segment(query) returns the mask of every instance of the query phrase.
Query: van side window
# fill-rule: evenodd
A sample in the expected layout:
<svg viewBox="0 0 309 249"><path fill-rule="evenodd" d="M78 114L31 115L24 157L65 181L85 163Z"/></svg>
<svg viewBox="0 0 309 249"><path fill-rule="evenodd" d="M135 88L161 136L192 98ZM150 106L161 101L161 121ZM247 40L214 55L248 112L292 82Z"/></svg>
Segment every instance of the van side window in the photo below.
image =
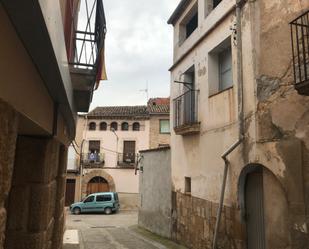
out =
<svg viewBox="0 0 309 249"><path fill-rule="evenodd" d="M112 199L111 195L97 195L96 197L96 201L99 202L111 201Z"/></svg>
<svg viewBox="0 0 309 249"><path fill-rule="evenodd" d="M94 196L90 196L83 202L85 203L89 202L93 202L94 200Z"/></svg>

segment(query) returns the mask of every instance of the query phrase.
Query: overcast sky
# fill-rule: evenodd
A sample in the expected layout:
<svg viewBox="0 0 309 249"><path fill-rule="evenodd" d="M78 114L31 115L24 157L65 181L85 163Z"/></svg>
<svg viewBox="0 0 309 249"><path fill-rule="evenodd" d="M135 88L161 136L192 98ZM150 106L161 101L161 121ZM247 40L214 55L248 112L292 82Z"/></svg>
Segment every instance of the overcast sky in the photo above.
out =
<svg viewBox="0 0 309 249"><path fill-rule="evenodd" d="M107 24L106 49L106 64L108 79L107 81L101 81L99 89L95 92L92 104L90 110L97 106L122 105L141 105L146 104L146 93L140 90L145 89L148 81L149 97L165 97L169 96L169 82L170 82L168 69L172 64L172 52L173 46L172 39L173 33L172 26L167 24L167 20L179 2L179 0L104 0L104 5Z"/></svg>

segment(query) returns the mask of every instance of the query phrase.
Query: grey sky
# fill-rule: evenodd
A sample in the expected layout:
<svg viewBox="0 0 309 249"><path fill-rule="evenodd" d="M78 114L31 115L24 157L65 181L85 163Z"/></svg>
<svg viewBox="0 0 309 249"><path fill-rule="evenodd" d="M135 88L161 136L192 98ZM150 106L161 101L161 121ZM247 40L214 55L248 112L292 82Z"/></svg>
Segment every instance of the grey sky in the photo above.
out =
<svg viewBox="0 0 309 249"><path fill-rule="evenodd" d="M92 109L97 106L118 105L138 105L146 103L146 93L139 90L145 89L148 80L149 93L149 97L165 97L169 96L169 74L168 69L172 63L172 47L173 49L172 39L173 33L171 25L167 25L167 20L179 2L179 0L104 0L104 5L107 23L106 52L106 64L108 77L108 81L102 81L100 87L95 93L91 108Z"/></svg>

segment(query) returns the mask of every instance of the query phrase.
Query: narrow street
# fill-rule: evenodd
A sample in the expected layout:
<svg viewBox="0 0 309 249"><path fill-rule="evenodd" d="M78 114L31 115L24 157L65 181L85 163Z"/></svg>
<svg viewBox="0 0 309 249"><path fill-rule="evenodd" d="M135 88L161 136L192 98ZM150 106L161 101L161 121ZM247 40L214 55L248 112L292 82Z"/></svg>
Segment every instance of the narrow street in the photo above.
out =
<svg viewBox="0 0 309 249"><path fill-rule="evenodd" d="M79 245L67 243L70 239L68 233L65 234L64 239L64 249L126 249L166 249L164 248L179 249L184 248L166 239L159 237L137 227L137 212L132 212L120 211L119 213L111 215L97 214L73 215L68 212L66 218L66 230L74 231L78 230Z"/></svg>

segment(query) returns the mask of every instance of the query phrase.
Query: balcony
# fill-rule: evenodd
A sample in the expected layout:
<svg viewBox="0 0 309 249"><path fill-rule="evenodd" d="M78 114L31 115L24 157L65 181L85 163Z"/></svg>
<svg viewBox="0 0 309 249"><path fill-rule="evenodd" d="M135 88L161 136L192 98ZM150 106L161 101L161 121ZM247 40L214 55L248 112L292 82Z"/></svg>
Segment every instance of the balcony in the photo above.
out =
<svg viewBox="0 0 309 249"><path fill-rule="evenodd" d="M196 134L200 132L200 123L198 120L198 91L196 90L189 90L173 100L174 110L174 130L177 135L189 135Z"/></svg>
<svg viewBox="0 0 309 249"><path fill-rule="evenodd" d="M103 0L81 0L80 3L79 8L72 6L73 11L75 8L75 13L72 18L71 28L73 29L73 37L72 46L69 45L68 53L71 77L74 90L74 99L77 104L78 111L87 112L90 104L92 100L93 90L97 88L99 81L106 78L105 74L104 59L104 46L106 30L106 24L103 5Z"/></svg>
<svg viewBox="0 0 309 249"><path fill-rule="evenodd" d="M82 164L84 169L94 169L103 168L105 163L105 157L103 153L82 153L81 158L81 162Z"/></svg>
<svg viewBox="0 0 309 249"><path fill-rule="evenodd" d="M133 168L135 167L138 160L138 157L136 153L118 153L117 164L120 168Z"/></svg>
<svg viewBox="0 0 309 249"><path fill-rule="evenodd" d="M299 94L309 96L309 10L297 18L290 23L291 29L292 50L293 54L293 58L294 80L295 88Z"/></svg>

